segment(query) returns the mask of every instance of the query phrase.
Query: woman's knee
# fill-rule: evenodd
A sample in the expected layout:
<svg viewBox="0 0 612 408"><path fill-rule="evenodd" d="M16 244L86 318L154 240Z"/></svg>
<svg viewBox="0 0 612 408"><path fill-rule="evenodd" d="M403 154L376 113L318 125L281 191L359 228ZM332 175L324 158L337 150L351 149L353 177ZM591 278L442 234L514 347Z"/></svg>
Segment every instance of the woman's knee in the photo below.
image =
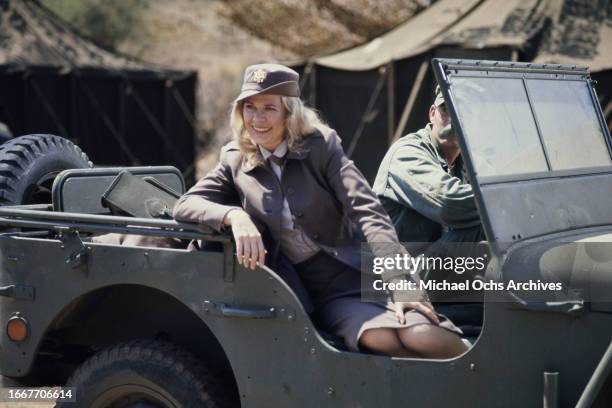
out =
<svg viewBox="0 0 612 408"><path fill-rule="evenodd" d="M403 347L423 357L430 358L451 358L459 355L467 351L467 348L458 335L440 327L428 324L424 324L398 330L398 335Z"/></svg>
<svg viewBox="0 0 612 408"><path fill-rule="evenodd" d="M374 329L369 329L364 331L359 338L359 344L360 346L375 352L381 353L392 356L400 356L407 357L412 356L403 346L401 341L394 329L382 328L378 328Z"/></svg>

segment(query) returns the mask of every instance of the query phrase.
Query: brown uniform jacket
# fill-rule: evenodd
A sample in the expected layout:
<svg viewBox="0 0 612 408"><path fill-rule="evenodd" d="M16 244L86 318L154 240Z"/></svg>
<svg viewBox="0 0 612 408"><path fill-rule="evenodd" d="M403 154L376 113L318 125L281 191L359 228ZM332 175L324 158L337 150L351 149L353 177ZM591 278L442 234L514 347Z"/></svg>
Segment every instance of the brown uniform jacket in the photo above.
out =
<svg viewBox="0 0 612 408"><path fill-rule="evenodd" d="M286 196L295 224L324 251L341 262L358 270L361 266L361 242L398 244L398 239L394 227L364 177L351 160L345 156L340 139L334 130L326 127L322 127L307 137L300 152L288 152L281 182L257 150L258 163L252 164L246 161L236 142L231 142L222 148L219 164L180 199L174 210L174 219L206 224L217 230L222 230L224 216L232 209L238 207L244 209L251 217L263 236L280 236L282 204ZM283 260L284 266L279 269L279 244L272 241L271 246L266 248L271 256L265 262L284 278L309 309L304 290L300 285L294 270Z"/></svg>

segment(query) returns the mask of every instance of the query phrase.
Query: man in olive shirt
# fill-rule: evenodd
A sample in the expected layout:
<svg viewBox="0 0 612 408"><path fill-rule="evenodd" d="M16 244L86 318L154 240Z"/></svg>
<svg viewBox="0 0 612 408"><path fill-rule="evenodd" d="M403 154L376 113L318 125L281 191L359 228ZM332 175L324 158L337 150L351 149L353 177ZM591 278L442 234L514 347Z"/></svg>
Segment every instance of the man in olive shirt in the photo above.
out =
<svg viewBox="0 0 612 408"><path fill-rule="evenodd" d="M472 189L463 165L457 136L452 132L440 132L451 122L440 90L437 86L435 99L429 110L429 122L423 129L400 138L392 145L381 163L373 188L392 220L401 241L417 244L408 248L415 254L425 251L427 243L440 242L477 242L484 239Z"/></svg>

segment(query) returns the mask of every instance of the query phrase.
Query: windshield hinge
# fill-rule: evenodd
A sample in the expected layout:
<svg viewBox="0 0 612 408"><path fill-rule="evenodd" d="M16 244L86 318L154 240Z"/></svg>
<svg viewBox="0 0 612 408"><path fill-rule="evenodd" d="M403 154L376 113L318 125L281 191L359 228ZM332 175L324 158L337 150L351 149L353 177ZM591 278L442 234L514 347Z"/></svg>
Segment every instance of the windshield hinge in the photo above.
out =
<svg viewBox="0 0 612 408"><path fill-rule="evenodd" d="M69 265L74 269L81 267L87 267L87 256L88 248L83 243L77 231L68 228L64 230L60 230L58 238L62 243L62 248L69 253L65 261Z"/></svg>

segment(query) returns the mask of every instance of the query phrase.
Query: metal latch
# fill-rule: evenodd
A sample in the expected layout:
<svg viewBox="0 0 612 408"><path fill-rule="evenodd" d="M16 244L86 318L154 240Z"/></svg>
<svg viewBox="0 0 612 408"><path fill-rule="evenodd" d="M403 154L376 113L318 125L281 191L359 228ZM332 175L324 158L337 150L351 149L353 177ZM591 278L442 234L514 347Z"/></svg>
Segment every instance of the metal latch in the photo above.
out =
<svg viewBox="0 0 612 408"><path fill-rule="evenodd" d="M549 312L560 313L578 317L583 315L585 311L584 303L584 299L579 299L563 301L548 301L526 300L522 299L516 294L508 290L506 294L511 301L512 307L524 310L538 312Z"/></svg>
<svg viewBox="0 0 612 408"><path fill-rule="evenodd" d="M295 321L295 311L283 307L265 306L267 307L257 306L234 306L223 303L206 300L204 302L204 312L207 314L211 314L222 317L240 318L247 319L285 319L289 321Z"/></svg>
<svg viewBox="0 0 612 408"><path fill-rule="evenodd" d="M27 285L19 284L11 285L0 287L0 296L12 298L17 299L34 300L34 287Z"/></svg>
<svg viewBox="0 0 612 408"><path fill-rule="evenodd" d="M62 248L69 252L69 254L65 261L69 265L74 269L78 268L78 267L87 265L87 248L81 240L77 231L71 229L67 229L59 232L59 240L63 243Z"/></svg>

